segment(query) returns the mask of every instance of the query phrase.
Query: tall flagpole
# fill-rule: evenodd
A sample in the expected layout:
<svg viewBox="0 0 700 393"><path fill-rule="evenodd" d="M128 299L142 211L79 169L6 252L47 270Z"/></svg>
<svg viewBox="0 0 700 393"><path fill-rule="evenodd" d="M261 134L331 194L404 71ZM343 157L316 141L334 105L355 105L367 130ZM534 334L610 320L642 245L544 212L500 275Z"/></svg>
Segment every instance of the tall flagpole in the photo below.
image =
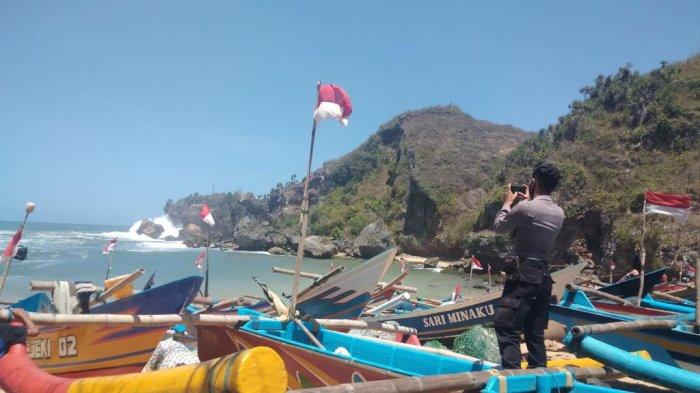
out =
<svg viewBox="0 0 700 393"><path fill-rule="evenodd" d="M492 292L491 291L492 282L491 279L491 267L489 262L487 269L488 269L488 293Z"/></svg>
<svg viewBox="0 0 700 393"><path fill-rule="evenodd" d="M209 295L209 254L208 256L209 250L209 233L210 231L207 223L206 240L206 246L205 244L206 255L205 266L206 264L205 273L205 282L204 297L208 297Z"/></svg>
<svg viewBox="0 0 700 393"><path fill-rule="evenodd" d="M474 260L473 261L474 256L473 255L471 260L470 258L470 266L469 285L469 298L473 297L472 296L472 279Z"/></svg>
<svg viewBox="0 0 700 393"><path fill-rule="evenodd" d="M112 254L110 251L109 253L108 268L106 274L105 281L108 279L111 271L112 263Z"/></svg>
<svg viewBox="0 0 700 393"><path fill-rule="evenodd" d="M32 202L28 202L25 207L25 216L21 224L18 228L18 231L23 231L27 221L28 217L34 210L36 206ZM10 269L14 255L7 261L2 279L0 282L0 295L4 288L8 274L9 274Z"/></svg>
<svg viewBox="0 0 700 393"><path fill-rule="evenodd" d="M294 272L292 295L292 300L288 315L290 319L295 318L296 307L298 294L301 268L304 249L304 246L308 223L309 209L309 184L311 173L311 169L317 124L315 117L312 126L310 148L307 167L307 171L305 179L303 197L301 207L301 236L299 241ZM318 102L318 92L321 82L317 82L317 98L316 102Z"/></svg>
<svg viewBox="0 0 700 393"><path fill-rule="evenodd" d="M644 193L643 216L643 228L641 244L641 249L640 262L641 266L640 277L640 284L638 292L637 301L636 305L639 307L641 303L641 300L644 286L645 264L646 254L644 242L645 238L646 226L646 196L647 192L646 188Z"/></svg>

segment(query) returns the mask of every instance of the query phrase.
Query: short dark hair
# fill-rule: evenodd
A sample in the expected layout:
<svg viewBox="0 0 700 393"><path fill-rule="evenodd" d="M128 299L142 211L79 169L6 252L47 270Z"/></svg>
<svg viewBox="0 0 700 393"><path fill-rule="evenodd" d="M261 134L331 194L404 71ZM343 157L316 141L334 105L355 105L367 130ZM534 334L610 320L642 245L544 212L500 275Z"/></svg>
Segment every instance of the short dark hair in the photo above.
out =
<svg viewBox="0 0 700 393"><path fill-rule="evenodd" d="M557 167L550 163L543 163L538 166L533 170L532 177L535 179L545 192L549 193L553 191L557 186L561 178L560 172Z"/></svg>

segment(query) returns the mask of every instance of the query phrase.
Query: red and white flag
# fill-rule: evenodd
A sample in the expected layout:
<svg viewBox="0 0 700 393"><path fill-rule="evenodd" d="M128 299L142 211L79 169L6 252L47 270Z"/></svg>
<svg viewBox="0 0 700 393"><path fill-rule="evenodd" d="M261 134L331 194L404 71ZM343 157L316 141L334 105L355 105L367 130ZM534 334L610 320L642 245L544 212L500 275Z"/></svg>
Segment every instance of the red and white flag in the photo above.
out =
<svg viewBox="0 0 700 393"><path fill-rule="evenodd" d="M0 259L0 264L8 262L16 255L20 240L22 236L23 230L23 226L20 226L17 231L10 239Z"/></svg>
<svg viewBox="0 0 700 393"><path fill-rule="evenodd" d="M472 256L471 261L471 268L475 270L483 270L481 262L474 256Z"/></svg>
<svg viewBox="0 0 700 393"><path fill-rule="evenodd" d="M322 84L318 90L318 100L316 109L314 112L314 119L317 123L324 119L333 118L339 120L342 126L347 126L349 117L352 112L352 104L350 98L346 92L339 86L331 84Z"/></svg>
<svg viewBox="0 0 700 393"><path fill-rule="evenodd" d="M200 270L204 268L206 264L206 250L202 250L202 251L197 257L195 260L195 266Z"/></svg>
<svg viewBox="0 0 700 393"><path fill-rule="evenodd" d="M688 219L691 203L691 198L687 195L678 195L650 192L652 191L645 191L645 195L644 214L660 214L670 216L684 224Z"/></svg>
<svg viewBox="0 0 700 393"><path fill-rule="evenodd" d="M106 244L102 251L103 255L107 255L114 251L117 242L117 238L113 238Z"/></svg>
<svg viewBox="0 0 700 393"><path fill-rule="evenodd" d="M210 226L214 226L215 222L211 213L210 209L206 203L204 203L201 208L199 215L202 220Z"/></svg>

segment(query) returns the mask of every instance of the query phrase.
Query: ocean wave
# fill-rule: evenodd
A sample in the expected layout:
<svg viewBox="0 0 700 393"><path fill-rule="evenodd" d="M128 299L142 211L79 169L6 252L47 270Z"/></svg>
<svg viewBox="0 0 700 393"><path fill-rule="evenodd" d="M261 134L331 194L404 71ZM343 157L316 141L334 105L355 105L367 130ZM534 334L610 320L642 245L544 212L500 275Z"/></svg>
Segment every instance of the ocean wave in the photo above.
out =
<svg viewBox="0 0 700 393"><path fill-rule="evenodd" d="M162 226L164 231L157 240L146 235L137 233L139 227L140 227L142 220L138 220L132 224L128 231L114 231L102 232L98 234L104 238L116 238L122 241L138 243L136 247L132 247L128 246L124 248L120 247L124 251L144 252L157 251L164 251L188 248L180 241L168 241L164 239L169 236L178 237L180 229L171 222L167 215L163 215L150 220Z"/></svg>

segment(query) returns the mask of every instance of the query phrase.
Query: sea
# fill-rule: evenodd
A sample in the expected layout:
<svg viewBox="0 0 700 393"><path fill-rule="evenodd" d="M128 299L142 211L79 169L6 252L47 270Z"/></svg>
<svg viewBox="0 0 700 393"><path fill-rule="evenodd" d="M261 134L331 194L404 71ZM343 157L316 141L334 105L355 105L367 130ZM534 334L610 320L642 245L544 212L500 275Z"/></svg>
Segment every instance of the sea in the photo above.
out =
<svg viewBox="0 0 700 393"><path fill-rule="evenodd" d="M14 301L31 295L29 288L29 280L54 280L89 281L102 286L111 259L112 270L109 277L130 273L139 268L144 268L146 273L135 282L135 289L141 289L150 276L155 273L155 286L188 276L204 274L195 266L195 260L202 250L186 247L182 242L157 239L135 233L141 221L135 222L131 227L96 225L42 223L29 221L26 226L21 244L28 248L27 259L23 261L13 260L5 287L0 297L2 301ZM263 296L260 288L251 278L256 277L278 294L291 294L292 276L272 272L274 266L290 269L294 268L295 256L273 255L263 252L231 251L212 249L209 253L210 295L217 300L243 295ZM440 271L422 269L422 265L408 265L410 273L403 284L419 288L419 296L437 299L447 299L457 284L461 285L463 294L468 295L468 274L446 270ZM346 270L364 262L359 259L315 259L303 258L302 271L324 274L334 266L345 266ZM3 249L18 227L18 222L0 221L0 241ZM179 229L168 220L167 215L152 219L164 227L165 231L160 237L176 236ZM394 263L383 279L388 281L400 274L400 263ZM117 238L116 250L109 255L103 255L102 250L111 238ZM483 293L483 289L472 288L473 296ZM310 279L302 279L301 288L311 283ZM476 277L474 283L483 281Z"/></svg>

